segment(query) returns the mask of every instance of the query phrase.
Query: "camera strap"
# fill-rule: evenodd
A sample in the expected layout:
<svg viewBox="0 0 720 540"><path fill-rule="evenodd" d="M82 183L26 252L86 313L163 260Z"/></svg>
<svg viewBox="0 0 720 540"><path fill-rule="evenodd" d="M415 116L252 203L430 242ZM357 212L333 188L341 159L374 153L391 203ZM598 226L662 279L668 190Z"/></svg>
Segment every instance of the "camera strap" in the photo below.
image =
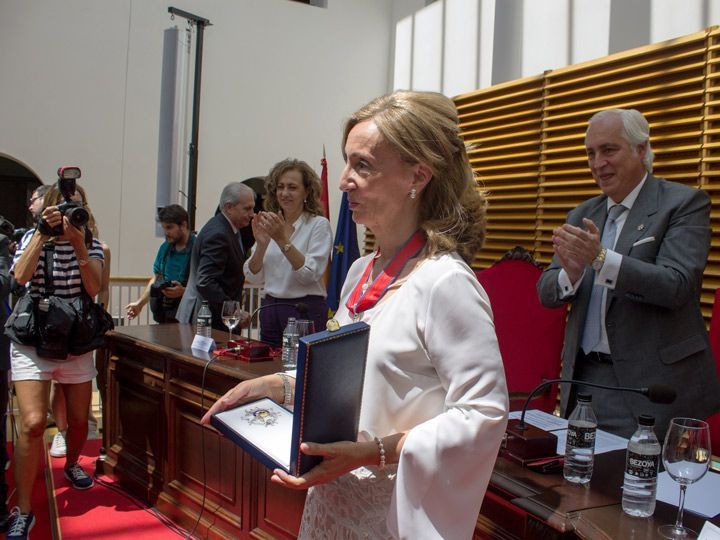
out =
<svg viewBox="0 0 720 540"><path fill-rule="evenodd" d="M54 295L53 273L54 269L54 257L55 245L51 242L46 242L43 246L44 268L45 292L44 298L48 298Z"/></svg>
<svg viewBox="0 0 720 540"><path fill-rule="evenodd" d="M190 268L192 255L192 251L195 239L195 238L191 232L186 248L189 252L183 275L179 281L185 286L189 278ZM164 253L159 272L161 279L166 280L170 280L165 271L169 254L171 249L175 249L173 245L169 244Z"/></svg>

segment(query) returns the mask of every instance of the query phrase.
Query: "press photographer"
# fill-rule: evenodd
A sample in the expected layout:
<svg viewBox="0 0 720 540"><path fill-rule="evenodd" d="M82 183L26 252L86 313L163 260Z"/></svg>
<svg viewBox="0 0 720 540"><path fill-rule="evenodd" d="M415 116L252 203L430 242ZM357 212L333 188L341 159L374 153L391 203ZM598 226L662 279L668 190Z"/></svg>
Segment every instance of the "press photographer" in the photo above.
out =
<svg viewBox="0 0 720 540"><path fill-rule="evenodd" d="M176 322L176 313L187 284L190 270L190 257L196 234L190 232L188 224L189 220L188 214L182 206L176 204L172 204L158 210L158 219L163 229L165 236L165 240L158 250L153 267L153 275L139 299L126 305L127 318L131 320L139 315L145 305L149 302L154 320L159 323Z"/></svg>
<svg viewBox="0 0 720 540"><path fill-rule="evenodd" d="M100 289L104 257L101 243L85 230L89 212L81 204L72 202L76 179L80 177L80 169L64 167L58 171L59 181L45 195L39 226L16 250L11 271L19 285L30 284L30 294L20 299L5 326L5 332L12 341L10 350L12 375L19 406L22 427L15 448L14 471L17 489L17 506L11 514L9 526L28 531L35 519L31 509L31 495L43 442L51 379L62 385L67 401L68 430L65 476L74 489L89 489L94 482L77 462L87 436L89 407L91 398L91 381L96 375L92 351L102 343L102 334L113 326L104 310L92 301Z"/></svg>
<svg viewBox="0 0 720 540"><path fill-rule="evenodd" d="M27 228L15 228L11 222L2 216L0 216L0 235L5 237L4 241L10 254L14 253L17 245L28 230Z"/></svg>

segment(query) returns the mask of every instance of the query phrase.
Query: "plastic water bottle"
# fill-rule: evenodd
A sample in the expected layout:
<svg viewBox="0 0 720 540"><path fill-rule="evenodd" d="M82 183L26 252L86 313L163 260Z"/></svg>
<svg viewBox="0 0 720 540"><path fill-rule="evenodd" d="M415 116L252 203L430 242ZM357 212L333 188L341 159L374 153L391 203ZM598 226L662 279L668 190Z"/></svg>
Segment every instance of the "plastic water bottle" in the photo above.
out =
<svg viewBox="0 0 720 540"><path fill-rule="evenodd" d="M628 444L623 488L622 503L623 511L631 516L646 517L653 515L656 503L657 476L661 450L661 446L653 430L655 423L654 417L650 415L640 415L638 422L638 429L632 436Z"/></svg>
<svg viewBox="0 0 720 540"><path fill-rule="evenodd" d="M200 309L197 315L196 322L196 334L205 337L211 337L212 321L212 314L207 301L203 301Z"/></svg>
<svg viewBox="0 0 720 540"><path fill-rule="evenodd" d="M578 393L577 398L577 405L568 419L568 425L563 474L567 481L584 485L590 481L593 471L595 442L597 426L597 420L591 406L592 398L590 394Z"/></svg>
<svg viewBox="0 0 720 540"><path fill-rule="evenodd" d="M295 369L297 364L297 359L298 337L296 321L295 317L290 317L284 330L282 338L282 361L284 369Z"/></svg>

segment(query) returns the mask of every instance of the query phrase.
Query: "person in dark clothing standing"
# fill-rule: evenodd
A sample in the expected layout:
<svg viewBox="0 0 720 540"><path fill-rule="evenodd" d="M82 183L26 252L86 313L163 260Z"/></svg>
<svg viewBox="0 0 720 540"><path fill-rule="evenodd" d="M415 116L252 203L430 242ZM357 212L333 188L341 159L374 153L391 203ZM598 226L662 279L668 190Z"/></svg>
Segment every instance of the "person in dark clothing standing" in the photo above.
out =
<svg viewBox="0 0 720 540"><path fill-rule="evenodd" d="M200 231L194 244L192 252L190 277L176 316L177 320L182 323L191 323L203 300L208 301L212 314L212 327L219 330L226 330L221 317L223 301L228 300L242 301L244 280L243 265L246 257L239 231L251 222L254 215L255 195L251 188L239 182L233 182L224 187L220 199L221 212L210 219ZM250 314L242 313L240 325L246 324Z"/></svg>

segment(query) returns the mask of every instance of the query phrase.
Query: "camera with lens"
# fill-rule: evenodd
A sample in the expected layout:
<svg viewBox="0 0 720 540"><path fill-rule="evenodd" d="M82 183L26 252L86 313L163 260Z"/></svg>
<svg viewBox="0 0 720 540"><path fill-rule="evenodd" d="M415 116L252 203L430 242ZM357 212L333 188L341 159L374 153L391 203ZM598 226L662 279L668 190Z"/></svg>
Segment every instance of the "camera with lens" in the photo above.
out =
<svg viewBox="0 0 720 540"><path fill-rule="evenodd" d="M58 168L58 188L65 201L57 205L57 208L63 216L67 217L69 222L79 230L89 221L89 213L82 205L72 201L72 197L75 193L76 187L76 180L81 177L81 172L79 167L66 166ZM39 229L42 234L53 236L59 236L63 234L63 227L62 223L52 228L44 219L40 219L39 225Z"/></svg>
<svg viewBox="0 0 720 540"><path fill-rule="evenodd" d="M156 298L163 298L162 290L166 288L172 287L175 285L169 280L159 280L154 282L151 286L150 292L150 296Z"/></svg>
<svg viewBox="0 0 720 540"><path fill-rule="evenodd" d="M20 227L22 228L16 228L12 236L12 240L17 243L19 244L22 239L29 229L24 227Z"/></svg>
<svg viewBox="0 0 720 540"><path fill-rule="evenodd" d="M0 215L0 234L4 235L9 239L13 239L15 231L14 225L7 219Z"/></svg>

